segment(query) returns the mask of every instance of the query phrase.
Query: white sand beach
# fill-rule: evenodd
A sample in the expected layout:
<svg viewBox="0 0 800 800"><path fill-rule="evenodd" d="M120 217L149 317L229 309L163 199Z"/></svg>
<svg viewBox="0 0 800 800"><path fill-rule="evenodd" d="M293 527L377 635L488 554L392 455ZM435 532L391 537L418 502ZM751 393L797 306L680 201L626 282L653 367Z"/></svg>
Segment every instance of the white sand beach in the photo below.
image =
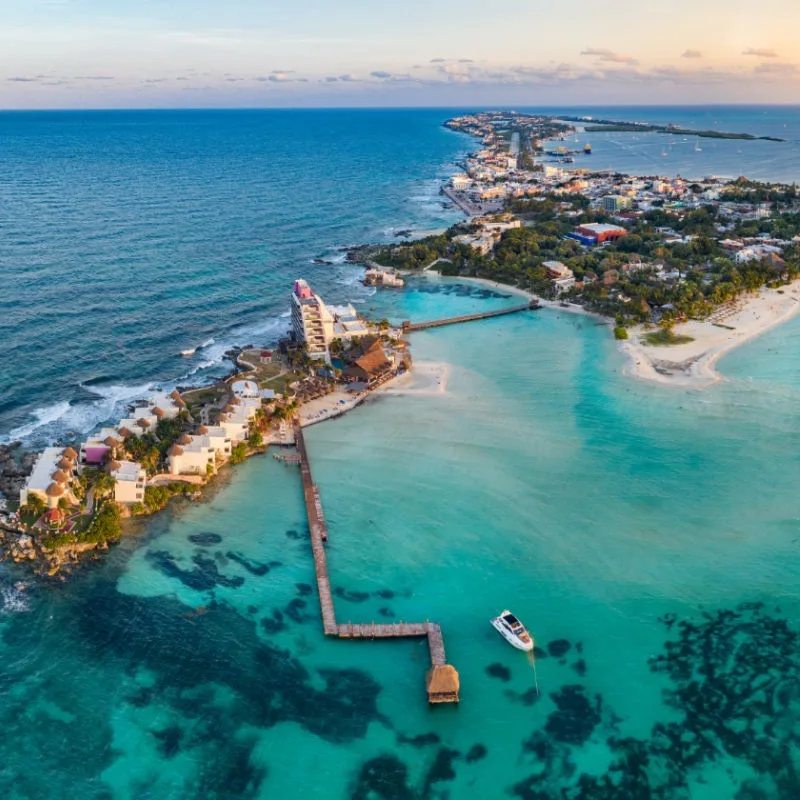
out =
<svg viewBox="0 0 800 800"><path fill-rule="evenodd" d="M404 395L431 396L445 394L447 390L447 384L451 365L441 362L415 362L411 372L394 379L377 391L387 394Z"/></svg>
<svg viewBox="0 0 800 800"><path fill-rule="evenodd" d="M800 309L800 279L780 289L763 289L754 294L740 299L726 312L716 314L706 321L691 321L677 325L673 329L675 334L691 336L693 341L683 344L660 346L650 345L643 341L644 327L630 332L631 338L620 345L630 360L624 371L626 375L677 387L704 388L722 379L715 367L716 362L725 353L796 315Z"/></svg>

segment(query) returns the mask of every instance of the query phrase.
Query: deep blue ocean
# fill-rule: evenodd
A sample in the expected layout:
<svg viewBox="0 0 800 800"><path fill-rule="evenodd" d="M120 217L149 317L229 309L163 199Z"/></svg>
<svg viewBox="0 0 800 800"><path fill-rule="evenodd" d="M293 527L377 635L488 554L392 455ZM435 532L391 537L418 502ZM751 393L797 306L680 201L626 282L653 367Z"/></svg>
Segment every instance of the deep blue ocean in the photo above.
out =
<svg viewBox="0 0 800 800"><path fill-rule="evenodd" d="M16 438L42 443L67 434L84 435L151 387L198 384L226 370L222 353L233 344L276 338L286 330L287 286L301 274L331 301L365 300L357 269L343 263L342 247L367 241L391 241L397 231L437 229L460 218L457 212L444 208L437 188L474 142L442 128L441 122L460 111L450 110L174 111L0 113L0 277L0 441ZM766 179L800 179L800 107L620 108L540 110L707 127L785 137L786 143L705 141L701 154L678 139L663 159L663 135L592 134L594 155L575 165L624 169L633 172L747 174ZM182 358L179 351L201 345L194 358Z"/></svg>
<svg viewBox="0 0 800 800"><path fill-rule="evenodd" d="M701 392L632 381L608 328L587 316L542 310L412 334L413 381L372 399L352 414L308 429L307 440L330 531L328 562L339 621L435 620L442 625L448 658L461 675L461 704L430 709L425 698L426 645L415 641L340 642L322 635L299 473L266 454L224 471L198 502L176 502L161 515L129 524L121 543L61 581L35 582L20 569L0 563L0 797L12 800L502 800L793 800L800 795L800 593L797 432L800 428L800 316L740 347L717 364L725 380ZM268 340L283 331L290 280L304 274L331 300L352 300L396 320L451 316L519 301L504 293L448 279L411 279L405 291L366 292L338 248L361 240L390 239L399 227L436 228L457 218L439 202L438 184L472 143L440 127L450 111L0 114L0 220L2 431L37 441L88 429L151 385L199 381L225 368L219 356L229 343ZM537 639L536 661L508 646L488 622L505 607L519 615ZM797 163L797 110L776 109L767 133L794 119L794 142L779 146L788 165ZM724 127L738 131L764 110L732 109ZM699 110L641 110L636 114L690 115ZM181 359L180 349L206 342L194 359ZM755 145L752 168L765 163Z"/></svg>

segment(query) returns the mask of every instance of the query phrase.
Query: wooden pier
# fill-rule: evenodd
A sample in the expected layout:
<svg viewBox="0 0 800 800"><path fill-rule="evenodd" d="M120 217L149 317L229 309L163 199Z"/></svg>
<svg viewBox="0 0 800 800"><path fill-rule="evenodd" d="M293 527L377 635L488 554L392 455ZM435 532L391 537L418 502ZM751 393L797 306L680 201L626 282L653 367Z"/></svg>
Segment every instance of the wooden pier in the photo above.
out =
<svg viewBox="0 0 800 800"><path fill-rule="evenodd" d="M532 300L524 305L519 305L506 308L455 317L416 323L405 321L401 324L403 332L408 332L462 323L518 313L525 311L538 309L539 305L536 300Z"/></svg>
<svg viewBox="0 0 800 800"><path fill-rule="evenodd" d="M328 538L328 531L325 521L318 487L313 481L301 426L296 422L294 428L309 526L324 633L344 639L363 639L427 637L431 666L425 677L429 703L459 702L459 675L453 666L447 664L442 633L439 624L430 622L418 623L403 622L376 624L337 624L335 614L324 545Z"/></svg>

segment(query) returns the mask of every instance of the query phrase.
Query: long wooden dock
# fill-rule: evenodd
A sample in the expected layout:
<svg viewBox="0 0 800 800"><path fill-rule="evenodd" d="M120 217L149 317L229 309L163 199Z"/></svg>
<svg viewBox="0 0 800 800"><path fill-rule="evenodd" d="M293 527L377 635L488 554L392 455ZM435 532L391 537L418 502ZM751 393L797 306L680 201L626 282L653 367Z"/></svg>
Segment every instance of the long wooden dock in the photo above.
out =
<svg viewBox="0 0 800 800"><path fill-rule="evenodd" d="M308 519L324 633L344 639L362 639L427 637L432 668L426 673L426 686L430 703L458 702L459 682L457 671L447 663L442 633L439 625L433 622L415 623L404 622L376 624L337 624L336 619L324 545L328 538L328 531L324 516L318 487L313 481L306 447L302 430L298 421L293 428L299 457L304 496Z"/></svg>
<svg viewBox="0 0 800 800"><path fill-rule="evenodd" d="M462 323L518 313L525 311L537 309L539 306L537 300L532 300L525 304L506 308L454 317L415 323L408 321L402 322L402 328L403 332L408 332Z"/></svg>

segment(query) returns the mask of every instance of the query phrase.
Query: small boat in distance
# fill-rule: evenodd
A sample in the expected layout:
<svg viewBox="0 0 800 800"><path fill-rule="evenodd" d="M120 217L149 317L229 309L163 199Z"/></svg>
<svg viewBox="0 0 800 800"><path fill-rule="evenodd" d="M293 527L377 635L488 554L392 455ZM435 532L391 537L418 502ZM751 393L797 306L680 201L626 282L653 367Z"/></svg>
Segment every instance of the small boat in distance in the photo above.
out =
<svg viewBox="0 0 800 800"><path fill-rule="evenodd" d="M533 650L534 646L534 641L522 623L507 609L498 616L490 620L493 627L511 644L518 649L529 652Z"/></svg>
<svg viewBox="0 0 800 800"><path fill-rule="evenodd" d="M188 357L194 355L197 349L196 346L195 348L185 349L180 352L181 356Z"/></svg>

